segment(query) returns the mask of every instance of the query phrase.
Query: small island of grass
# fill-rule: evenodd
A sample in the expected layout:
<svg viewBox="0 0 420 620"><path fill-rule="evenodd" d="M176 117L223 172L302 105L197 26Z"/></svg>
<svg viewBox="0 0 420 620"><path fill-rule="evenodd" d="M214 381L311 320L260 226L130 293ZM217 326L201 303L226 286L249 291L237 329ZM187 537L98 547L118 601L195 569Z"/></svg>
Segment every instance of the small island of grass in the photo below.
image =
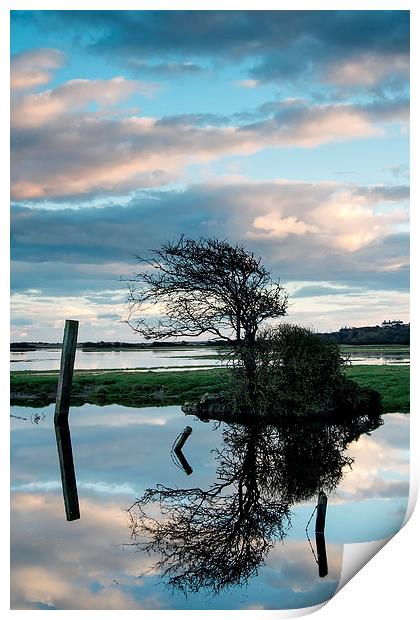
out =
<svg viewBox="0 0 420 620"><path fill-rule="evenodd" d="M75 371L73 379L72 394L72 405L81 405L88 402L101 405L118 404L135 407L150 405L181 405L186 401L198 399L205 393L217 393L224 381L226 370L220 369L161 372L130 372L113 370L89 371ZM346 376L362 387L376 390L381 396L384 412L408 412L410 404L409 383L409 366L379 365L348 366L345 370ZM58 378L58 371L12 371L11 376L11 403L30 406L45 406L54 402Z"/></svg>

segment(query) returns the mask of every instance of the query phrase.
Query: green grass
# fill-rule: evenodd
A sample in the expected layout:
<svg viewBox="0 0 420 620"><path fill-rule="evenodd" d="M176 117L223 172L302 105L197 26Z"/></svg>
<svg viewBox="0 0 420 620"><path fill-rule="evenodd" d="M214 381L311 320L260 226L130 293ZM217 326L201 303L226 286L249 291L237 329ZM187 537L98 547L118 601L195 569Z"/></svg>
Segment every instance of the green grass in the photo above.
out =
<svg viewBox="0 0 420 620"><path fill-rule="evenodd" d="M198 399L206 392L213 392L218 390L224 374L224 370L194 370L196 371L152 372L139 373L133 372L109 371L76 371L73 376L72 393L72 404L81 404L85 402L103 404L116 403L131 406L142 406L150 404L181 404L186 401ZM12 404L34 405L42 406L55 401L55 393L58 380L58 372L45 372L41 373L30 371L20 372L16 371L11 373L11 398Z"/></svg>
<svg viewBox="0 0 420 620"><path fill-rule="evenodd" d="M203 370L140 373L116 371L76 371L73 378L72 395L72 404L76 405L88 402L102 405L115 403L135 407L149 405L182 404L186 401L197 400L206 392L218 392L227 373L224 369ZM409 412L409 366L365 365L348 367L345 373L362 387L367 387L377 390L381 395L385 412ZM42 406L55 402L55 394L58 378L58 372L13 371L11 375L11 404Z"/></svg>
<svg viewBox="0 0 420 620"><path fill-rule="evenodd" d="M361 386L373 389L380 393L385 412L408 412L410 408L410 366L376 365L361 365L359 366L353 366L346 369L347 376L356 382Z"/></svg>

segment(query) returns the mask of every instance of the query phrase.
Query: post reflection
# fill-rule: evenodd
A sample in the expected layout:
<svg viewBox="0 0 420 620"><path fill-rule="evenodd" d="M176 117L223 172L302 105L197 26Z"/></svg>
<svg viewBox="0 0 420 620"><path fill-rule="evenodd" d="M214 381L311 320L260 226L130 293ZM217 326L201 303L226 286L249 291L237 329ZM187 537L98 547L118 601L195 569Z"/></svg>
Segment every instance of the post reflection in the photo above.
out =
<svg viewBox="0 0 420 620"><path fill-rule="evenodd" d="M328 565L326 549L325 537L323 533L315 533L316 540L317 560L319 572L319 577L322 578L326 577L328 574Z"/></svg>
<svg viewBox="0 0 420 620"><path fill-rule="evenodd" d="M73 458L70 429L67 422L54 423L59 461L65 510L66 517L67 521L73 521L80 518L79 505L75 472Z"/></svg>
<svg viewBox="0 0 420 620"><path fill-rule="evenodd" d="M149 489L129 510L131 531L134 545L152 555L155 562L153 569L160 572L169 586L186 594L204 589L216 595L226 588L245 584L254 576L277 541L284 539L290 526L290 512L293 505L333 491L342 479L345 466L354 462L346 453L346 446L362 434L374 430L382 423L378 414L338 423L314 423L307 420L297 420L279 424L231 424L224 430L222 447L216 453L218 464L216 480L206 489L196 488L170 488L161 484ZM329 574L324 532L316 533L317 561L320 578ZM156 506L160 506L160 515L156 516Z"/></svg>
<svg viewBox="0 0 420 620"><path fill-rule="evenodd" d="M191 466L183 453L182 449L186 441L192 432L192 428L189 426L187 426L175 441L171 451L171 455L176 465L181 467L185 471L186 475L190 475L194 472Z"/></svg>

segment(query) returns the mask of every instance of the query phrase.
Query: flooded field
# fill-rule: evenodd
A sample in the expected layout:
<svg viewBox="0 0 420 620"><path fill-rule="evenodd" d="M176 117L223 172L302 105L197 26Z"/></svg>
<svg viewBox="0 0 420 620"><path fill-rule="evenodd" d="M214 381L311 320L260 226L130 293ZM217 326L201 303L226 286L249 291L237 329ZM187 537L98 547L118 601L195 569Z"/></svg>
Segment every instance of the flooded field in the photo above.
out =
<svg viewBox="0 0 420 620"><path fill-rule="evenodd" d="M75 369L145 369L152 370L175 369L205 367L214 367L223 363L223 359L219 354L217 349L205 348L196 348L132 350L89 351L76 350ZM378 349L357 349L343 352L349 356L352 364L357 365L410 364L410 350L408 346L395 349L390 348ZM22 352L11 352L10 356L11 364L11 370L59 370L61 349L39 349L34 351Z"/></svg>
<svg viewBox="0 0 420 620"><path fill-rule="evenodd" d="M299 470L295 444L297 435L275 430L276 443L270 444L271 431L263 430L261 436L222 424L216 427L183 415L179 406L132 408L115 405L72 407L70 414L70 429L81 519L66 522L52 405L45 408L13 407L11 420L12 536L11 567L12 609L273 609L305 607L322 602L332 596L340 578L343 543L382 539L398 531L405 516L409 479L409 415L399 413L383 415L383 425L347 444L335 430L301 439L315 450L302 446L302 455L312 453L309 479L307 466ZM162 558L158 548L149 556L140 545L145 542L144 533L132 538L133 519L138 516L136 505L131 519L127 509L149 489L178 490L170 497L174 510L162 515L156 497L144 508L167 530L165 536L172 537L170 523L175 524L180 532L194 500L191 489L209 490L233 472L233 485L206 501L207 517L204 528L194 514L189 540L195 544L195 559L205 558L215 582L204 581L194 590L194 583L186 579L186 597L155 564ZM255 545L251 557L234 557L241 568L239 586L223 565L215 570L216 557L202 554L227 542L211 538L219 532L229 531L230 518L241 530L241 540ZM328 485L334 487L328 494L325 540L327 574L322 578L311 547L316 547L313 519L308 528L310 543L305 531L317 501L317 487ZM171 448L187 424L193 429L182 451L193 472L188 475ZM188 546L178 558L178 575L188 557ZM233 492L239 487L247 490L245 503ZM246 521L233 514L238 500ZM274 456L266 447L276 445ZM221 518L225 526L217 530Z"/></svg>

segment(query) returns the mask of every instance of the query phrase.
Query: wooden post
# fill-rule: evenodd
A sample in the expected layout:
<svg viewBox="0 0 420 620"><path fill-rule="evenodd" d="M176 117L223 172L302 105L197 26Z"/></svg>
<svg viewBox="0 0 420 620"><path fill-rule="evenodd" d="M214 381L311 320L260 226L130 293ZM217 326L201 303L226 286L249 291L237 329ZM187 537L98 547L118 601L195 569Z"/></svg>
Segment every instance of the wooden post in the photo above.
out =
<svg viewBox="0 0 420 620"><path fill-rule="evenodd" d="M321 491L318 497L317 512L315 527L315 534L324 534L325 527L325 523L327 504L327 497L325 493Z"/></svg>
<svg viewBox="0 0 420 620"><path fill-rule="evenodd" d="M328 575L328 566L326 550L325 538L324 534L316 533L315 538L316 536L316 544L318 563L319 573L319 577L322 578Z"/></svg>
<svg viewBox="0 0 420 620"><path fill-rule="evenodd" d="M192 432L192 428L189 426L187 426L182 433L179 438L174 448L174 452L179 460L182 467L187 475L190 475L193 471L187 460L182 452L182 448L188 438Z"/></svg>
<svg viewBox="0 0 420 620"><path fill-rule="evenodd" d="M70 404L70 397L77 340L78 326L79 322L74 320L66 320L65 325L63 343L61 356L59 382L58 382L54 420L54 424L67 424Z"/></svg>
<svg viewBox="0 0 420 620"><path fill-rule="evenodd" d="M66 515L68 522L80 518L78 497L71 442L71 437L68 422L70 403L70 398L79 322L74 320L66 320L65 324L61 358L59 380L57 390L54 422L63 492Z"/></svg>
<svg viewBox="0 0 420 620"><path fill-rule="evenodd" d="M186 441L192 432L192 428L190 426L186 426L186 427L180 436L174 447L174 451L182 450L182 448L184 445Z"/></svg>
<svg viewBox="0 0 420 620"><path fill-rule="evenodd" d="M73 459L70 430L67 422L62 422L59 424L55 424L55 430L59 460L63 493L66 516L68 521L78 520L80 517L76 478Z"/></svg>

